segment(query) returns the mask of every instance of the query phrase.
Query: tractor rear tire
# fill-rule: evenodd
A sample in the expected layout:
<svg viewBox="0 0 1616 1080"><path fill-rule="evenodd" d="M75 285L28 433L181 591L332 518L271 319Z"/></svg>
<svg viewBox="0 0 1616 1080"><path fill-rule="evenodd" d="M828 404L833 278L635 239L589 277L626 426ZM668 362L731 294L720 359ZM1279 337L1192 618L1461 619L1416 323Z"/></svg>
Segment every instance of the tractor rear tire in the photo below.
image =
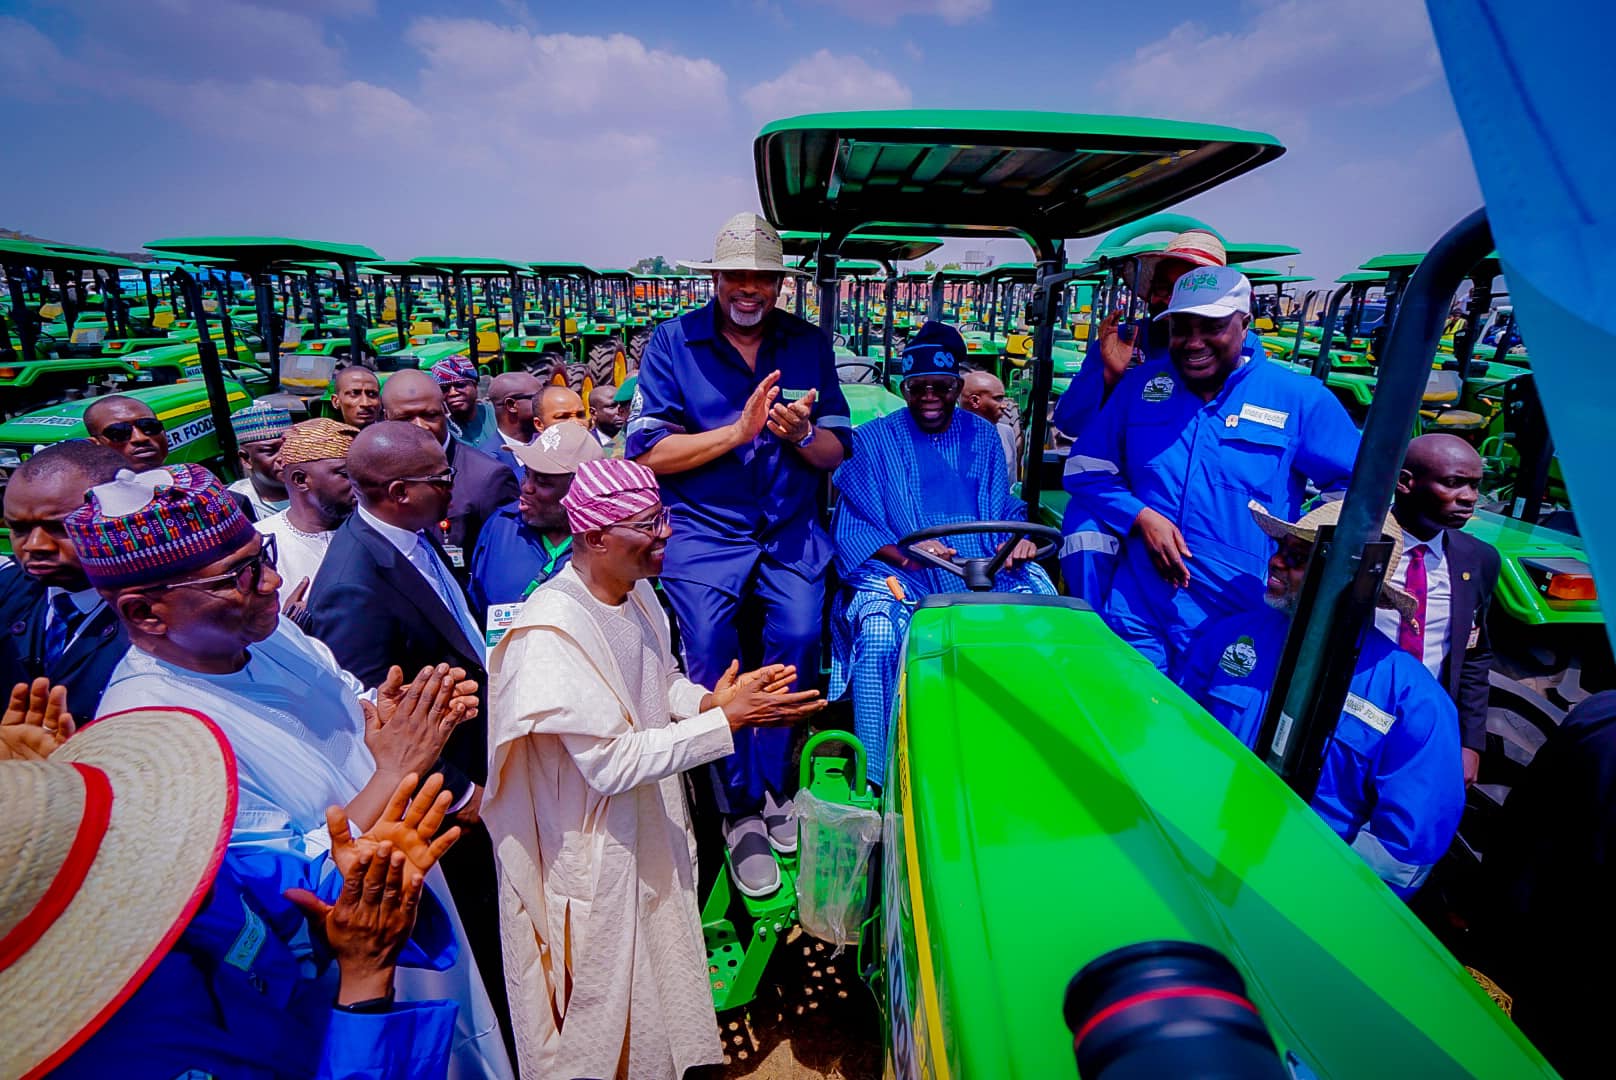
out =
<svg viewBox="0 0 1616 1080"><path fill-rule="evenodd" d="M637 375L643 354L651 338L653 332L652 328L641 328L633 331L628 338L626 353L626 369L627 375Z"/></svg>
<svg viewBox="0 0 1616 1080"><path fill-rule="evenodd" d="M624 348L617 339L613 338L595 344L589 347L586 368L587 375L594 386L608 385L612 383L618 359Z"/></svg>

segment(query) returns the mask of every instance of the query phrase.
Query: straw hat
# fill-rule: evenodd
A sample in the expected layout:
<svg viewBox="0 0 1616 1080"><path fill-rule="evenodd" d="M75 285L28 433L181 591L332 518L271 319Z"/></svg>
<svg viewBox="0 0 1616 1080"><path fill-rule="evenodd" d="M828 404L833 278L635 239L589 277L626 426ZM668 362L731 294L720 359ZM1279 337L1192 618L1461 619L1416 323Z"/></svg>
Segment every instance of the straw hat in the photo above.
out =
<svg viewBox="0 0 1616 1080"><path fill-rule="evenodd" d="M43 1076L91 1037L135 991L166 954L200 908L221 863L235 818L237 794L235 759L224 734L201 714L174 708L146 708L114 714L74 735L46 761L0 763L0 886L0 1000L26 1004L26 1021L12 1024L0 1046L0 1076Z"/></svg>
<svg viewBox="0 0 1616 1080"><path fill-rule="evenodd" d="M716 237L713 258L710 262L679 262L679 266L699 270L744 270L805 276L802 271L788 267L783 262L782 243L778 232L764 219L754 213L747 212L735 215L724 224Z"/></svg>
<svg viewBox="0 0 1616 1080"><path fill-rule="evenodd" d="M1147 280L1153 274L1158 263L1169 259L1190 264L1197 267L1223 267L1227 265L1226 247L1218 236L1207 230L1194 229L1179 233L1173 237L1161 251L1149 252L1138 256L1141 274Z"/></svg>
<svg viewBox="0 0 1616 1080"><path fill-rule="evenodd" d="M1316 543L1320 525L1337 525L1341 511L1342 500L1325 501L1292 524L1273 515L1257 501L1251 499L1247 506L1260 529L1277 541L1289 536L1311 543ZM1418 605L1414 597L1392 583L1393 576L1401 560L1404 544L1403 530L1389 512L1383 525L1383 536L1392 541L1393 546L1383 578L1378 604L1393 609L1411 621L1417 620Z"/></svg>

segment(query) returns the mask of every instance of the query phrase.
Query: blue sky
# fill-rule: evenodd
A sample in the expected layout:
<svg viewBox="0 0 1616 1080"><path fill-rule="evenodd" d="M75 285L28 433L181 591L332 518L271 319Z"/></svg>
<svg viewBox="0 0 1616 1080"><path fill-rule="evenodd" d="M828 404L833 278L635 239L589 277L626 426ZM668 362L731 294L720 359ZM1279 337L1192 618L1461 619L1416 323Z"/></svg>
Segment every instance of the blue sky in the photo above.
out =
<svg viewBox="0 0 1616 1080"><path fill-rule="evenodd" d="M702 6L624 0L567 5L518 0L141 0L0 0L0 115L7 116L7 168L0 171L0 224L58 240L127 249L168 234L266 233L370 244L386 257L469 254L624 265L643 255L704 258L724 217L758 205L749 147L762 122L784 115L839 108L990 107L1143 115L1241 125L1276 134L1290 149L1279 161L1182 206L1236 240L1286 242L1303 248L1296 270L1330 278L1379 252L1422 249L1480 198L1422 5L1409 0L1158 0L1150 5L1077 0L713 0ZM993 252L1001 259L1026 258L1025 247L1005 241Z"/></svg>

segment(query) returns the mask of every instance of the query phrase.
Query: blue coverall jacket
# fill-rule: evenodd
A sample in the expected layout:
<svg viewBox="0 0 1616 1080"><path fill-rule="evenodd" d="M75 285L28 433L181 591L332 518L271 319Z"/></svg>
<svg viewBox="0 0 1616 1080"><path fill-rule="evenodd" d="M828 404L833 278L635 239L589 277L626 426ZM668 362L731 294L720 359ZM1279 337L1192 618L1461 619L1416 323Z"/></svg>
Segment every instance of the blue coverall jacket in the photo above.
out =
<svg viewBox="0 0 1616 1080"><path fill-rule="evenodd" d="M1170 359L1149 362L1126 374L1068 456L1064 477L1074 513L1086 514L1122 540L1120 558L1105 606L1107 624L1166 673L1173 670L1201 622L1258 604L1272 542L1257 526L1246 506L1253 499L1287 521L1298 515L1309 479L1322 490L1345 486L1356 456L1360 436L1343 407L1320 382L1268 361L1259 350L1229 375L1220 392L1209 402L1188 389ZM1175 589L1156 570L1147 547L1131 529L1142 509L1156 510L1179 528L1192 557L1186 560L1191 579L1189 586Z"/></svg>
<svg viewBox="0 0 1616 1080"><path fill-rule="evenodd" d="M1366 629L1346 703L1327 746L1322 776L1312 804L1321 817L1401 896L1412 895L1451 844L1463 809L1464 793L1456 707L1441 686L1417 660L1371 626ZM1180 686L1248 747L1254 747L1290 621L1285 614L1260 603L1250 610L1203 625L1179 675Z"/></svg>

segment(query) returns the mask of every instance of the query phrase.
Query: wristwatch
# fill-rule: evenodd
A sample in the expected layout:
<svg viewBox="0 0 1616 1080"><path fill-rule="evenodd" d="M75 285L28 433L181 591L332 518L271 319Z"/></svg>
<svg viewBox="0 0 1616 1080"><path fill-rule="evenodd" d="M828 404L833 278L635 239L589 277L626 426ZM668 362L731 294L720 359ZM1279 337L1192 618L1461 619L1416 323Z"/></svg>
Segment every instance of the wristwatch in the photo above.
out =
<svg viewBox="0 0 1616 1080"><path fill-rule="evenodd" d="M794 445L800 449L805 448L813 442L816 434L816 428L811 425L808 434Z"/></svg>

